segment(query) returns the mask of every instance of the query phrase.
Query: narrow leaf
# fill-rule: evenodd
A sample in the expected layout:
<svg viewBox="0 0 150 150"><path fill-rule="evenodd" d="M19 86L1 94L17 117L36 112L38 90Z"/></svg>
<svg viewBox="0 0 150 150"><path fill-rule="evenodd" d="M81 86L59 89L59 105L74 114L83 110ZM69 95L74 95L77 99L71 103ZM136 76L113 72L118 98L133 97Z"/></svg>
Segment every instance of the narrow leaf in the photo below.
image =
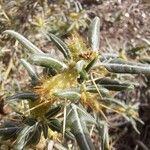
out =
<svg viewBox="0 0 150 150"><path fill-rule="evenodd" d="M17 129L18 131L19 127L6 127L4 128L0 128L0 136L4 135L5 134L10 134L16 132Z"/></svg>
<svg viewBox="0 0 150 150"><path fill-rule="evenodd" d="M12 127L8 127L0 128L0 135L2 138L2 140L6 140L16 137L17 132L22 129L22 127L14 126Z"/></svg>
<svg viewBox="0 0 150 150"><path fill-rule="evenodd" d="M86 120L85 118L87 118L87 115L85 115L85 112L81 110L82 109L78 107L74 104L71 104L67 109L68 115L67 113L67 118L66 122L67 126L71 128L71 132L73 133L76 138L77 141L80 148L80 149L85 150L93 150L95 149L90 137L87 127ZM91 117L87 119L88 120L93 117ZM89 114L88 116L90 116Z"/></svg>
<svg viewBox="0 0 150 150"><path fill-rule="evenodd" d="M133 89L134 87L134 85L133 85L128 82L120 82L119 80L115 80L105 77L107 78L101 78L96 80L95 83L98 85L100 85L105 88L109 90L116 91L120 91L128 89Z"/></svg>
<svg viewBox="0 0 150 150"><path fill-rule="evenodd" d="M93 67L97 60L97 57L96 57L86 66L85 71L88 72L89 72L92 67Z"/></svg>
<svg viewBox="0 0 150 150"><path fill-rule="evenodd" d="M95 150L95 148L93 144L89 134L85 133L82 134L78 132L74 132L74 135L81 150Z"/></svg>
<svg viewBox="0 0 150 150"><path fill-rule="evenodd" d="M98 130L102 140L101 147L102 150L110 150L111 149L109 143L109 135L108 131L109 133L108 128L108 124L104 121L100 120L97 124L98 124Z"/></svg>
<svg viewBox="0 0 150 150"><path fill-rule="evenodd" d="M123 102L121 100L108 97L106 97L102 100L104 101L108 104L106 105L110 104L108 105L114 105L114 104L120 107L125 108L128 106Z"/></svg>
<svg viewBox="0 0 150 150"><path fill-rule="evenodd" d="M93 51L98 52L100 44L99 45L100 41L100 18L99 17L95 17L90 25L89 29L89 33L88 38L90 45Z"/></svg>
<svg viewBox="0 0 150 150"><path fill-rule="evenodd" d="M62 126L60 121L56 119L50 119L48 122L48 126L54 131L56 131L61 132L62 130Z"/></svg>
<svg viewBox="0 0 150 150"><path fill-rule="evenodd" d="M76 90L60 90L62 91L58 91L57 93L54 93L54 95L63 99L66 99L74 101L79 100L80 100L81 96L79 92Z"/></svg>
<svg viewBox="0 0 150 150"><path fill-rule="evenodd" d="M80 75L79 79L78 77L78 82L81 83L88 78L88 75L85 69L86 62L83 60L81 60L76 63L76 68L78 72Z"/></svg>
<svg viewBox="0 0 150 150"><path fill-rule="evenodd" d="M34 101L38 99L39 96L36 94L32 92L20 92L22 93L18 93L12 96L10 96L6 97L7 102L8 101L17 100L30 100Z"/></svg>
<svg viewBox="0 0 150 150"><path fill-rule="evenodd" d="M56 36L54 34L50 33L51 34L48 34L50 38L52 41L53 43L54 41L54 43L58 49L59 50L60 50L66 59L70 59L70 54L69 49L65 43L60 39Z"/></svg>
<svg viewBox="0 0 150 150"><path fill-rule="evenodd" d="M49 123L48 121L48 126L54 131L56 131L62 133L62 124L59 120L55 119L50 119ZM65 134L66 138L68 138L72 140L74 140L74 136L72 135L70 131L66 130L65 129Z"/></svg>
<svg viewBox="0 0 150 150"><path fill-rule="evenodd" d="M42 132L41 127L40 125L37 125L37 127L35 127L34 131L29 134L29 136L28 141L26 145L34 145L38 144L41 138L41 130Z"/></svg>
<svg viewBox="0 0 150 150"><path fill-rule="evenodd" d="M136 63L132 63L125 61L121 59L116 59L114 60L113 60L108 63L100 63L99 65L105 66L108 71L116 73L123 73L138 74L150 74L150 66L145 64L144 66L144 64Z"/></svg>
<svg viewBox="0 0 150 150"><path fill-rule="evenodd" d="M22 129L22 125L21 127L19 122L9 121L4 121L4 122L1 127L0 130L0 135L2 138L2 140L7 140L13 138L15 138L17 134L17 132L21 130Z"/></svg>
<svg viewBox="0 0 150 150"><path fill-rule="evenodd" d="M22 59L21 58L21 62L27 71L29 75L33 81L38 81L39 79L39 78L36 72L30 63L29 64L26 60Z"/></svg>
<svg viewBox="0 0 150 150"><path fill-rule="evenodd" d="M53 58L48 55L40 55L34 54L36 55L32 55L30 58L32 62L36 65L43 66L44 67L51 68L51 67L58 71L64 71L62 70L67 69L67 65L65 63L61 62L58 60Z"/></svg>
<svg viewBox="0 0 150 150"><path fill-rule="evenodd" d="M24 128L19 134L16 140L14 148L16 150L20 150L24 149L24 148L27 144L30 138L34 136L30 133L34 132L35 128L36 130L37 124L36 124L32 126L25 126Z"/></svg>
<svg viewBox="0 0 150 150"><path fill-rule="evenodd" d="M106 53L102 54L101 55L99 58L99 59L101 62L113 59L119 57L119 55L114 53L109 53L105 54Z"/></svg>
<svg viewBox="0 0 150 150"><path fill-rule="evenodd" d="M43 134L45 139L47 139L48 135L48 124L46 122L42 122L42 128Z"/></svg>
<svg viewBox="0 0 150 150"><path fill-rule="evenodd" d="M60 113L60 111L62 107L62 105L57 105L59 106L56 106L50 109L45 115L46 118L49 119L52 117L54 117L59 111Z"/></svg>
<svg viewBox="0 0 150 150"><path fill-rule="evenodd" d="M94 93L98 93L97 88L96 89L95 85L90 85L86 87L86 91L89 92ZM99 85L97 85L98 88L100 92L103 96L105 96L109 94L109 91L103 87Z"/></svg>
<svg viewBox="0 0 150 150"><path fill-rule="evenodd" d="M4 33L9 34L16 38L28 51L28 52L33 53L43 53L39 48L34 45L27 39L19 33L16 32L12 30L7 30L2 33L6 34Z"/></svg>
<svg viewBox="0 0 150 150"><path fill-rule="evenodd" d="M89 123L96 124L96 122L94 118L88 113L87 112L83 107L81 104L80 107L72 103L72 104L68 106L67 111L68 109L67 117L70 117L68 116L74 112L72 111L78 111L78 115L79 113L81 118L82 116L82 120L84 120L84 121ZM75 118L73 118L75 117L71 118L71 120L67 120L73 122Z"/></svg>

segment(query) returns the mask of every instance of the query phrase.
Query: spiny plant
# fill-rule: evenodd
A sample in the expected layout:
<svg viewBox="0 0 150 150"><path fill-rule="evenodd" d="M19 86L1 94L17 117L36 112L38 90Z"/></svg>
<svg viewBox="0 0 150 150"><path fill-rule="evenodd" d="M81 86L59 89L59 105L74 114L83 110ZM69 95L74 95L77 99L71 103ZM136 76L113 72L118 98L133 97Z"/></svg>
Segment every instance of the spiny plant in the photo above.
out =
<svg viewBox="0 0 150 150"><path fill-rule="evenodd" d="M47 45L47 43L46 39L43 35L43 33L51 32L54 34L59 35L63 35L74 30L83 30L88 27L86 23L90 22L86 11L82 8L81 4L77 1L65 0L58 1L38 0L32 0L28 1L24 0L11 0L13 1L0 0L0 52L1 57L0 60L3 56L3 59L8 61L8 59L10 58L6 57L11 55L8 51L8 55L6 55L7 51L11 49L13 49L13 45L16 45L19 50L20 46L17 44L18 43L14 44L14 40L10 40L12 41L7 43L5 42L9 40L8 39L7 37L2 35L1 33L6 30L11 28L13 30L17 30L17 31L25 36L33 42L38 43L38 46L44 50ZM11 79L13 72L13 67L12 63L14 59L14 66L15 66L19 63L19 59L15 60L17 58L13 57L8 65L6 63L6 65L2 63L3 67L3 71L8 69L8 71L3 72L3 78L7 78L9 80L13 80L14 84L18 84L19 85L15 80ZM11 53L21 53L19 54L21 55L17 54L17 57L21 57L25 55L22 51L22 53L16 49L14 50L16 51L11 51ZM5 89L7 81L3 82L5 80L2 80L2 85L4 85L2 89L2 90ZM19 27L20 25L21 23L21 28ZM70 29L68 28L71 27ZM38 40L41 39L43 40ZM9 74L12 73L11 75Z"/></svg>
<svg viewBox="0 0 150 150"><path fill-rule="evenodd" d="M53 137L53 130L61 133L66 140L76 140L81 150L93 150L95 147L92 141L90 132L99 133L100 137L100 145L102 150L110 150L113 146L109 134L109 128L111 125L107 117L110 111L121 115L124 118L131 124L137 133L139 132L136 126L136 121L143 123L138 116L138 104L128 104L118 99L113 98L116 92L133 89L136 84L126 79L125 74L129 74L134 77L133 74L150 74L150 65L132 62L129 62L116 55L106 54L102 53L99 49L100 43L100 19L95 16L89 27L88 38L85 39L75 32L66 42L63 41L52 33L47 35L64 57L63 60L51 55L51 54L42 52L41 50L20 34L12 30L6 30L3 34L8 34L16 38L26 49L28 56L26 59L21 59L21 62L31 78L31 82L32 86L30 86L29 91L23 91L11 96L6 97L6 102L12 104L13 108L16 112L16 115L10 120L5 121L0 130L0 134L3 140L11 139L15 140L14 149L20 150L29 145L33 145L38 143L43 136L45 139ZM18 103L15 103L26 100L27 102L21 112L17 110ZM37 73L32 65L42 66L44 75Z"/></svg>

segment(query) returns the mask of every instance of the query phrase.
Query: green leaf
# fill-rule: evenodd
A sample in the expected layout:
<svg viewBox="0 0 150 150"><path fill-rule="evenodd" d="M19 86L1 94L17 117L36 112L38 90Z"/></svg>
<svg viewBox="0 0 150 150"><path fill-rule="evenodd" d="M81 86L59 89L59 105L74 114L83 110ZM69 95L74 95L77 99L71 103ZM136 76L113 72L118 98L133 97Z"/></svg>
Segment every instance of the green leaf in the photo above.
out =
<svg viewBox="0 0 150 150"><path fill-rule="evenodd" d="M56 131L61 132L62 128L61 122L57 119L50 119L48 122L48 126L54 131Z"/></svg>
<svg viewBox="0 0 150 150"><path fill-rule="evenodd" d="M48 135L48 126L47 122L42 122L42 128L43 134L45 139L47 139Z"/></svg>
<svg viewBox="0 0 150 150"><path fill-rule="evenodd" d="M104 103L107 103L107 105L114 105L114 104L120 107L125 108L126 108L127 105L122 101L121 100L108 97L106 97L102 100L106 102Z"/></svg>
<svg viewBox="0 0 150 150"><path fill-rule="evenodd" d="M119 57L119 55L114 53L108 53L106 54L104 53L100 55L99 59L101 62L114 59L118 57Z"/></svg>
<svg viewBox="0 0 150 150"><path fill-rule="evenodd" d="M22 128L20 127L10 127L8 128L0 128L0 135L2 138L0 139L4 141L12 138L16 138L16 136L17 132Z"/></svg>
<svg viewBox="0 0 150 150"><path fill-rule="evenodd" d="M9 135L15 132L20 128L18 127L7 127L3 128L0 128L0 136L6 136L3 134L9 134Z"/></svg>
<svg viewBox="0 0 150 150"><path fill-rule="evenodd" d="M24 128L19 134L16 140L14 148L16 150L20 150L24 149L24 148L27 144L32 138L36 138L37 137L32 137L35 135L31 133L35 132L38 125L38 123L36 123L36 124L32 126L28 126L28 125L24 127Z"/></svg>
<svg viewBox="0 0 150 150"><path fill-rule="evenodd" d="M53 94L56 96L63 99L67 99L73 101L75 101L80 100L81 96L79 92L77 91L79 90L74 90L70 89L72 90L66 89L68 90L62 90L55 93Z"/></svg>
<svg viewBox="0 0 150 150"><path fill-rule="evenodd" d="M92 67L93 67L97 60L97 57L96 57L85 67L85 71L88 72L89 72Z"/></svg>
<svg viewBox="0 0 150 150"><path fill-rule="evenodd" d="M16 32L12 30L7 30L2 33L6 34L4 33L11 35L17 39L28 51L28 52L33 53L43 53L39 48L34 45L27 39L19 33Z"/></svg>
<svg viewBox="0 0 150 150"><path fill-rule="evenodd" d="M22 128L22 126L20 126L20 123L11 121L5 121L2 125L2 127L0 129L0 135L2 138L2 140L7 140L13 138L15 138L17 134L17 132L19 132Z"/></svg>
<svg viewBox="0 0 150 150"><path fill-rule="evenodd" d="M101 149L104 150L110 150L111 149L109 143L109 131L107 122L102 120L99 120L97 124L99 125L97 125L99 133L101 137L102 142L101 145Z"/></svg>
<svg viewBox="0 0 150 150"><path fill-rule="evenodd" d="M95 17L89 27L89 31L88 38L90 45L93 51L97 52L97 54L99 49L100 43L99 45L100 41L100 18L99 17Z"/></svg>
<svg viewBox="0 0 150 150"><path fill-rule="evenodd" d="M84 81L88 79L88 75L86 71L84 69L83 67L83 69L80 73L80 76L77 80L79 84L80 82L80 84Z"/></svg>
<svg viewBox="0 0 150 150"><path fill-rule="evenodd" d="M134 89L134 85L129 83L130 82L120 82L119 80L115 80L105 77L107 78L102 78L95 80L95 83L98 85L100 85L105 88L109 90L116 91L120 91L130 89Z"/></svg>
<svg viewBox="0 0 150 150"><path fill-rule="evenodd" d="M59 50L60 50L66 59L70 59L70 51L66 44L60 39L56 36L53 34L51 33L47 35L49 35L49 36L52 41L53 43L54 41L54 43L58 49Z"/></svg>
<svg viewBox="0 0 150 150"><path fill-rule="evenodd" d="M96 124L96 122L94 118L89 114L87 112L82 106L81 104L80 107L72 103L72 104L68 106L67 110L69 110L67 114L68 118L71 113L72 115L72 112L77 111L78 111L78 113L80 114L80 118L81 116L83 121L84 120L86 122ZM72 123L73 121L72 119L72 121L70 120ZM74 119L76 118L71 118Z"/></svg>
<svg viewBox="0 0 150 150"><path fill-rule="evenodd" d="M50 119L48 123L48 126L54 131L56 131L62 133L62 124L59 120L55 119ZM70 131L65 130L65 136L70 139L73 140L74 140L74 137Z"/></svg>
<svg viewBox="0 0 150 150"><path fill-rule="evenodd" d="M67 116L66 125L71 128L71 132L73 133L76 138L77 141L80 148L80 149L85 150L93 150L95 149L90 137L87 127L87 122L91 123L95 123L95 121L82 107L82 109L77 106L78 105L72 104L67 107Z"/></svg>
<svg viewBox="0 0 150 150"><path fill-rule="evenodd" d="M22 93L18 93L12 96L10 96L6 97L6 101L10 101L21 100L30 100L34 101L38 99L40 97L38 95L32 92L20 92Z"/></svg>
<svg viewBox="0 0 150 150"><path fill-rule="evenodd" d="M34 145L38 144L41 138L41 130L42 132L41 127L42 126L38 125L37 126L33 132L29 134L29 136L28 141L26 145Z"/></svg>
<svg viewBox="0 0 150 150"><path fill-rule="evenodd" d="M78 72L80 75L79 79L78 77L78 82L81 83L88 78L88 75L85 69L86 62L83 60L81 60L76 63L76 68Z"/></svg>
<svg viewBox="0 0 150 150"><path fill-rule="evenodd" d="M38 81L39 79L39 78L36 72L30 63L29 64L26 60L22 59L21 58L21 62L27 71L29 75L33 81Z"/></svg>
<svg viewBox="0 0 150 150"><path fill-rule="evenodd" d="M62 107L62 105L57 105L59 106L56 106L50 109L45 115L46 118L49 119L52 117L54 117L59 111L60 113L60 111Z"/></svg>
<svg viewBox="0 0 150 150"><path fill-rule="evenodd" d="M51 68L51 67L58 71L64 71L62 70L67 69L67 65L64 63L56 59L51 57L48 55L43 55L33 54L35 55L31 55L30 59L33 64L49 68Z"/></svg>
<svg viewBox="0 0 150 150"><path fill-rule="evenodd" d="M95 148L93 144L89 134L87 133L74 132L74 135L80 148L80 150L95 150ZM77 123L76 121L75 123ZM82 127L84 127L83 125Z"/></svg>
<svg viewBox="0 0 150 150"><path fill-rule="evenodd" d="M123 73L138 74L150 74L150 66L146 64L144 65L145 64L136 63L128 62L121 59L115 59L111 61L107 63L107 62L105 63L101 62L103 63L99 63L99 65L105 66L108 71L115 73Z"/></svg>
<svg viewBox="0 0 150 150"><path fill-rule="evenodd" d="M89 92L94 93L98 93L97 89L98 87L98 89L103 96L107 96L109 93L109 91L103 87L99 85L98 84L96 89L95 85L90 85L86 87L86 91Z"/></svg>

